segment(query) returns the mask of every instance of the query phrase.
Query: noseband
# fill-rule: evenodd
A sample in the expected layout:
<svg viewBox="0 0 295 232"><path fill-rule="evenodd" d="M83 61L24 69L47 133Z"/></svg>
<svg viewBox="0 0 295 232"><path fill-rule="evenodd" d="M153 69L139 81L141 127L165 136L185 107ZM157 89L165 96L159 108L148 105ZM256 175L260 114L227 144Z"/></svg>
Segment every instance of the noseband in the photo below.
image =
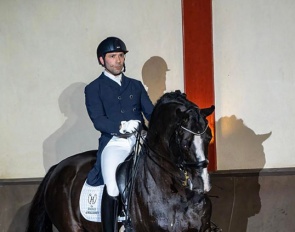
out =
<svg viewBox="0 0 295 232"><path fill-rule="evenodd" d="M184 176L184 180L180 181L182 185L182 186L187 187L191 190L193 189L192 183L188 174L187 169L187 168L196 169L200 172L200 169L207 168L207 167L209 163L208 159L205 159L205 160L192 163L187 163L183 159L181 163L176 164L176 165ZM179 125L181 129L182 129L194 135L195 136L200 136L204 134L208 128L208 123L207 123L203 131L199 131L195 132L181 125ZM158 166L164 170L172 176L176 176L172 172L165 168L158 162L157 162L155 158L151 156L151 155L148 151L148 157ZM166 162L170 163L173 165L175 164L171 162L171 161L157 152L156 152L150 147L145 143L149 149L159 157L162 159L166 160ZM194 107L190 107L190 108L185 111L188 111Z"/></svg>
<svg viewBox="0 0 295 232"><path fill-rule="evenodd" d="M209 163L208 159L204 159L206 160L194 163L184 163L183 161L181 165L184 167L191 168L197 168L195 169L201 168L205 168L207 167ZM192 131L187 128L183 126L181 126L182 129L194 135L199 136L203 135L206 131L208 127L209 123L208 125L208 122L205 128L202 132L196 132Z"/></svg>
<svg viewBox="0 0 295 232"><path fill-rule="evenodd" d="M181 127L181 128L194 135L200 136L201 135L205 133L208 127L208 122L204 130L201 132L197 131L199 132L194 132L190 130L189 129L182 126Z"/></svg>

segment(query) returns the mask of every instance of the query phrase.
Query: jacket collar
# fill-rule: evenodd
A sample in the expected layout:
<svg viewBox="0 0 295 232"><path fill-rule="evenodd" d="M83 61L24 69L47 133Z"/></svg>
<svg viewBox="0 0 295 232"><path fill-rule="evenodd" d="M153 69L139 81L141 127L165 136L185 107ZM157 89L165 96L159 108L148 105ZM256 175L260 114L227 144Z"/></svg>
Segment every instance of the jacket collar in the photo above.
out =
<svg viewBox="0 0 295 232"><path fill-rule="evenodd" d="M118 89L119 89L120 93L122 93L128 86L130 82L130 78L126 77L122 72L121 85L121 86L113 80L108 77L103 73L102 73L100 77L104 82L104 83L113 88Z"/></svg>

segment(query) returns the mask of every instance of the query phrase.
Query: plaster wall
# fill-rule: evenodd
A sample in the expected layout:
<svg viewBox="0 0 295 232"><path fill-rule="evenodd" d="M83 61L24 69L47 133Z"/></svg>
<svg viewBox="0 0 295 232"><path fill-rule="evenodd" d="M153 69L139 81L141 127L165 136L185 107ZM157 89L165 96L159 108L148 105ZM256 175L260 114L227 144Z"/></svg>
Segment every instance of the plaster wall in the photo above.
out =
<svg viewBox="0 0 295 232"><path fill-rule="evenodd" d="M295 126L293 118L295 111L294 96L295 78L295 29L294 25L295 15L295 2L291 0L213 0L213 24L214 66L216 115L217 170L240 169L295 167L294 151L295 147L293 130Z"/></svg>
<svg viewBox="0 0 295 232"><path fill-rule="evenodd" d="M96 49L99 42L109 36L117 36L125 42L129 51L126 58L126 75L141 80L143 67L150 59L154 64L158 59L165 63L170 71L164 73L166 79L162 85L162 93L156 93L156 97L166 91L171 91L177 89L183 90L182 43L182 33L181 2L177 0L149 1L125 0L117 0L57 1L12 0L10 1L0 1L0 100L0 157L1 163L0 178L19 178L42 177L50 166L69 156L82 151L97 149L97 140L99 133L95 131L86 113L84 102L84 87L98 76L103 70L98 64L96 56ZM150 70L145 75L153 73L149 65Z"/></svg>
<svg viewBox="0 0 295 232"><path fill-rule="evenodd" d="M0 178L19 178L42 177L50 166L69 156L82 151L96 149L99 133L94 130L86 114L83 88L102 72L102 68L98 65L95 52L99 42L108 36L117 36L123 39L130 51L126 56L127 75L143 81L145 75L154 76L151 67L164 60L169 70L164 74L166 83L156 86L164 89L160 92L178 89L183 90L182 23L181 2L176 0L150 1L123 0L103 1L60 1L56 4L50 1L26 1L13 0L0 2L0 98L0 157L1 163ZM295 80L294 76L295 44L294 13L295 3L291 0L247 0L213 0L213 38L216 118L217 170L240 169L283 168L295 166L293 132L294 124L292 118L295 112L294 95ZM157 97L161 93L151 93ZM145 71L148 65L151 71Z"/></svg>

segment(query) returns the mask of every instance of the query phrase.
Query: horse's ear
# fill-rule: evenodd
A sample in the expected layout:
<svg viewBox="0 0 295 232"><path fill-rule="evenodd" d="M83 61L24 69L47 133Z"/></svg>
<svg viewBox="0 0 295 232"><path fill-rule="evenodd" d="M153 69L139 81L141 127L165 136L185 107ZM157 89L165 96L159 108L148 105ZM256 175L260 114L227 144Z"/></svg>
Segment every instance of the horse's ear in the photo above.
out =
<svg viewBox="0 0 295 232"><path fill-rule="evenodd" d="M188 118L188 114L184 111L182 111L179 107L176 111L176 113L177 117L182 119L183 120L187 120Z"/></svg>
<svg viewBox="0 0 295 232"><path fill-rule="evenodd" d="M215 107L213 104L212 106L208 108L200 109L200 113L201 111L202 116L206 117L210 115L214 112L215 108Z"/></svg>
<svg viewBox="0 0 295 232"><path fill-rule="evenodd" d="M180 110L182 109L177 108L176 111L176 115L181 118L183 114L184 113Z"/></svg>
<svg viewBox="0 0 295 232"><path fill-rule="evenodd" d="M175 92L176 94L185 98L188 96L183 92L182 92L179 90L175 90Z"/></svg>
<svg viewBox="0 0 295 232"><path fill-rule="evenodd" d="M270 132L266 134L258 134L257 136L262 144L265 140L266 140L271 136L272 132Z"/></svg>

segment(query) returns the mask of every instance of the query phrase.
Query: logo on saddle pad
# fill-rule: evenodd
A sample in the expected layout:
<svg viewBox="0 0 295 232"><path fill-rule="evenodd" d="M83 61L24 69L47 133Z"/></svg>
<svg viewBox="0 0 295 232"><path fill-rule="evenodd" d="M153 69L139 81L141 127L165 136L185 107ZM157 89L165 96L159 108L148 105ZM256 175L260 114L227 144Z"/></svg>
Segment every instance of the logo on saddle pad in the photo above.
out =
<svg viewBox="0 0 295 232"><path fill-rule="evenodd" d="M104 185L98 186L89 186L85 182L80 195L80 211L84 218L90 221L97 222L101 222L101 201Z"/></svg>
<svg viewBox="0 0 295 232"><path fill-rule="evenodd" d="M97 200L97 194L94 194L94 196L90 193L88 196L88 202L91 206L95 204Z"/></svg>
<svg viewBox="0 0 295 232"><path fill-rule="evenodd" d="M85 182L83 186L81 191L79 205L80 203L80 211L83 217L87 220L95 222L101 222L101 203L104 186L105 185L95 186L91 186L89 185ZM119 216L117 221L121 221L125 219Z"/></svg>
<svg viewBox="0 0 295 232"><path fill-rule="evenodd" d="M88 214L99 214L98 209L97 194L94 194L94 195L91 193L89 193L88 196L88 200L89 206L88 204L87 211L85 212L86 216Z"/></svg>

